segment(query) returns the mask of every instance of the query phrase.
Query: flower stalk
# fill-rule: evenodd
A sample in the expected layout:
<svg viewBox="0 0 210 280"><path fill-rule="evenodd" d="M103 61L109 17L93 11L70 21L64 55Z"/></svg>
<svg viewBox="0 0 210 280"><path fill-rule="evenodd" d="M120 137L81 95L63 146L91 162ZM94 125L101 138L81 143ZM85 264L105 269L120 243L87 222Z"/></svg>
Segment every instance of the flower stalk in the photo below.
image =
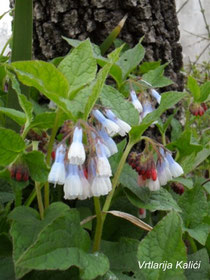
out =
<svg viewBox="0 0 210 280"><path fill-rule="evenodd" d="M35 188L37 199L39 211L41 220L44 218L44 207L42 198L41 189L41 183L37 182L35 182ZM38 141L34 141L32 142L33 150L38 150Z"/></svg>
<svg viewBox="0 0 210 280"><path fill-rule="evenodd" d="M102 235L102 228L103 226L102 215L100 203L100 198L98 197L94 197L94 203L96 215L97 221L95 233L93 247L93 252L94 252L98 251L100 247L100 243Z"/></svg>
<svg viewBox="0 0 210 280"><path fill-rule="evenodd" d="M112 181L112 189L110 193L108 195L105 202L101 213L100 206L97 204L99 203L99 199L94 198L94 201L97 219L96 230L95 234L94 241L93 251L99 251L100 247L101 240L103 229L103 227L106 217L107 214L105 212L109 210L111 203L113 197L117 186L118 184L119 178L128 155L133 145L133 143L129 142L122 156L117 169L114 177Z"/></svg>
<svg viewBox="0 0 210 280"><path fill-rule="evenodd" d="M60 113L61 113L60 109L57 109L57 111L54 126L53 126L49 142L47 152L46 158L46 162L48 166L50 165L51 155L53 148L54 143L56 135L58 130L59 124ZM45 208L48 208L49 206L49 197L50 193L49 188L49 182L46 182L44 188L44 200Z"/></svg>

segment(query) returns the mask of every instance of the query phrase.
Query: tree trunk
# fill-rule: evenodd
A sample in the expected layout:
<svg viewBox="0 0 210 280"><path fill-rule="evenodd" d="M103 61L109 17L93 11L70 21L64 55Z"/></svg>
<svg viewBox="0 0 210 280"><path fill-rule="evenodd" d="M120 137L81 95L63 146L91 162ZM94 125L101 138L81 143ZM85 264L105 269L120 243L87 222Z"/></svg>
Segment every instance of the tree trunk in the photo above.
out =
<svg viewBox="0 0 210 280"><path fill-rule="evenodd" d="M171 62L167 68L166 74L175 82L174 89L182 89L183 85L183 77L179 72L182 66L182 48L178 42L179 38L178 22L176 14L176 9L175 0L79 0L34 0L34 54L36 58L46 60L67 54L69 50L69 45L63 40L61 36L83 40L88 37L95 43L100 44L126 13L128 17L124 27L119 37L131 46L135 45L142 36L144 36L143 45L146 49L145 61L161 60L162 63Z"/></svg>

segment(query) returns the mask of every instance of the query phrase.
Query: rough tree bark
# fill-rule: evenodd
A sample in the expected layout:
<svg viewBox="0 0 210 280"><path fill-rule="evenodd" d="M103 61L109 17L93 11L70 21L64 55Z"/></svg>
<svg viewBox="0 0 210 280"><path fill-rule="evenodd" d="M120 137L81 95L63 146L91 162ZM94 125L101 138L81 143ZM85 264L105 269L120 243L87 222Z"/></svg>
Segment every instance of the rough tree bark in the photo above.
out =
<svg viewBox="0 0 210 280"><path fill-rule="evenodd" d="M104 39L122 18L125 14L129 14L126 23L119 37L131 46L135 45L142 36L144 36L143 44L146 49L146 53L145 60L149 61L160 60L164 63L170 61L170 65L167 68L167 74L175 82L174 89L182 89L183 85L183 77L179 72L182 66L182 48L178 42L180 34L178 28L178 22L176 12L175 0L34 0L34 56L39 59L48 60L58 56L65 55L69 50L69 45L62 39L62 35L70 38L74 38L83 40L88 37L95 43L100 44Z"/></svg>

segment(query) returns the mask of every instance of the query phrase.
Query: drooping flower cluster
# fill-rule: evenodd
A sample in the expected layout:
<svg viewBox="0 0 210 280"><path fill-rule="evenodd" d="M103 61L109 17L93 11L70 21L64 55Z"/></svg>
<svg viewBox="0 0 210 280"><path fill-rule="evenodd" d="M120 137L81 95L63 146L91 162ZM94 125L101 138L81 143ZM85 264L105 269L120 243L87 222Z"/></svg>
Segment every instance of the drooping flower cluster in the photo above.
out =
<svg viewBox="0 0 210 280"><path fill-rule="evenodd" d="M204 102L200 104L196 103L191 103L190 107L189 108L191 113L195 116L202 116L207 110L208 109L206 104Z"/></svg>
<svg viewBox="0 0 210 280"><path fill-rule="evenodd" d="M65 135L64 139L57 147L55 155L55 159L48 177L49 183L64 185L64 199L86 199L95 196L107 195L111 191L112 187L110 178L112 175L112 170L108 158L119 151L114 141L111 137L117 134L124 136L130 131L131 127L127 123L120 119L109 109L104 109L104 114L97 109L93 109L92 114L95 120L94 122L95 126L91 123L87 123L81 120L72 130L72 123L69 125L71 133L68 134L68 125L65 124ZM69 148L66 142L70 141Z"/></svg>
<svg viewBox="0 0 210 280"><path fill-rule="evenodd" d="M139 123L141 123L141 122L147 115L155 110L155 108L151 101L151 97L155 99L158 104L160 104L161 100L161 95L154 89L149 89L149 95L147 94L146 93L143 97L142 95L141 102L139 96L137 96L136 92L133 90L130 91L130 96L131 102L136 109L138 110L139 114ZM151 86L150 84L147 85Z"/></svg>
<svg viewBox="0 0 210 280"><path fill-rule="evenodd" d="M156 163L152 154L146 155L144 153L138 154L134 152L129 155L128 162L132 167L132 168L136 170L139 175L138 178L138 182L139 186L146 186L152 191L160 190L160 186L166 185L168 181L172 180L172 178L176 178L183 174L183 170L181 166L174 160L170 152L162 149L164 148L160 148L158 153Z"/></svg>
<svg viewBox="0 0 210 280"><path fill-rule="evenodd" d="M9 170L11 178L19 182L24 181L28 181L29 177L29 170L27 165L22 162L18 162L18 160L16 163L12 164L9 168Z"/></svg>

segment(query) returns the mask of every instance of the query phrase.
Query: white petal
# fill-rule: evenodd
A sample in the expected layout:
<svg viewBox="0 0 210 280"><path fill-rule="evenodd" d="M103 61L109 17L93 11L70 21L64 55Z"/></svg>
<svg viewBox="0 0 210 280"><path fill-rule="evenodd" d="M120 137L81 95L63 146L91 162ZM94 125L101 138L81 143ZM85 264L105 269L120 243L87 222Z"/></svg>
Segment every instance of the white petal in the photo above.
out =
<svg viewBox="0 0 210 280"><path fill-rule="evenodd" d="M111 136L113 136L118 133L120 129L118 125L112 121L108 119L106 119L106 120L103 124L106 129L107 133Z"/></svg>
<svg viewBox="0 0 210 280"><path fill-rule="evenodd" d="M68 157L70 164L79 165L83 164L85 160L86 156L85 154L85 150L83 144L78 142L73 142L70 147L68 153Z"/></svg>
<svg viewBox="0 0 210 280"><path fill-rule="evenodd" d="M112 176L112 172L108 159L105 157L97 157L96 160L96 174L100 176L108 176L108 177Z"/></svg>
<svg viewBox="0 0 210 280"><path fill-rule="evenodd" d="M156 100L160 105L161 100L161 96L156 90L152 89L151 90L151 94Z"/></svg>
<svg viewBox="0 0 210 280"><path fill-rule="evenodd" d="M140 114L143 110L143 108L140 101L137 99L136 99L132 101L132 103L134 106L138 111Z"/></svg>
<svg viewBox="0 0 210 280"><path fill-rule="evenodd" d="M175 162L171 165L169 165L169 168L171 173L173 177L177 177L181 176L184 172L182 168L178 163L174 161Z"/></svg>
<svg viewBox="0 0 210 280"><path fill-rule="evenodd" d="M60 184L60 185L64 184L66 176L65 166L64 163L60 162L54 162L51 168L50 172L48 176L48 182L55 184Z"/></svg>
<svg viewBox="0 0 210 280"><path fill-rule="evenodd" d="M102 144L106 155L106 157L110 157L112 155L110 150L107 146L105 142L104 145L102 142L101 146Z"/></svg>
<svg viewBox="0 0 210 280"><path fill-rule="evenodd" d="M170 170L167 165L166 163L164 167L159 173L158 171L158 178L161 186L164 185L166 185L168 181L169 181L173 178L172 177Z"/></svg>
<svg viewBox="0 0 210 280"><path fill-rule="evenodd" d="M127 123L120 119L117 119L116 124L117 122L117 124L120 128L119 134L122 136L124 136L131 130L131 126Z"/></svg>
<svg viewBox="0 0 210 280"><path fill-rule="evenodd" d="M108 194L111 191L112 187L111 182L109 178L109 177L96 176L93 180L91 187L92 194L97 197L99 196Z"/></svg>
<svg viewBox="0 0 210 280"><path fill-rule="evenodd" d="M84 200L88 198L92 197L92 195L90 185L88 181L84 176L82 179L81 177L82 187L82 195L79 195L78 198L80 200Z"/></svg>
<svg viewBox="0 0 210 280"><path fill-rule="evenodd" d="M148 188L152 191L156 191L160 189L160 184L158 178L154 181L151 179L147 180L146 184Z"/></svg>
<svg viewBox="0 0 210 280"><path fill-rule="evenodd" d="M117 146L114 141L110 138L112 140L104 140L105 145L106 145L110 152L110 156L118 152L118 150Z"/></svg>
<svg viewBox="0 0 210 280"><path fill-rule="evenodd" d="M80 177L77 175L69 175L66 179L64 186L64 198L67 199L73 199L77 198L77 197L82 195L83 191L82 190L82 183Z"/></svg>

